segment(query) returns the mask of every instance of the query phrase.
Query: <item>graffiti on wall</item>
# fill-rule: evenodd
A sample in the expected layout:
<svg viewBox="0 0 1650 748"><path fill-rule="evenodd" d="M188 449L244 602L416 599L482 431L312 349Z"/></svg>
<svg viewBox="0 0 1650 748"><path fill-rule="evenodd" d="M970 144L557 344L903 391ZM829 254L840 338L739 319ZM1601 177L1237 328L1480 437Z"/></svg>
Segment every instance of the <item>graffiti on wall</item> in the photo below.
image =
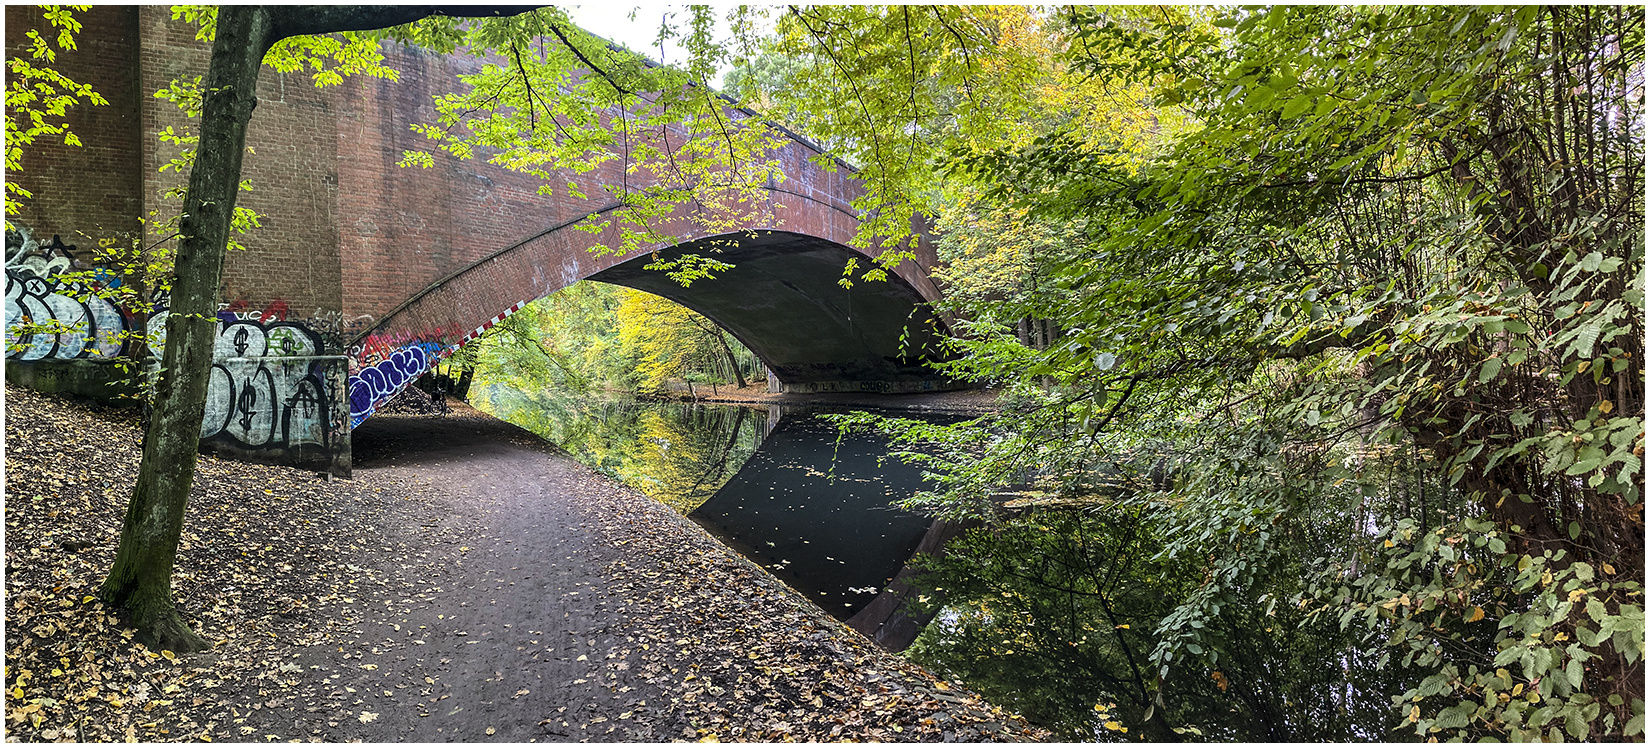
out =
<svg viewBox="0 0 1650 748"><path fill-rule="evenodd" d="M96 289L60 276L76 268L72 254L75 245L64 245L59 236L54 235L50 243L43 244L34 239L26 229L16 228L6 231L5 341L7 358L26 361L47 359L111 358L122 353L128 317L108 301L94 294ZM28 326L46 326L47 330L30 330ZM104 281L118 285L118 280L110 278Z"/></svg>
<svg viewBox="0 0 1650 748"><path fill-rule="evenodd" d="M324 338L309 325L291 318L290 304L279 299L257 307L243 299L221 304L202 428L202 443L245 453L257 459L348 471L348 418L344 396L347 365L343 356L328 356ZM48 244L36 241L27 229L16 228L6 232L6 358L20 362L115 357L123 354L128 330L144 332L150 354L159 359L164 349L170 302L165 291L157 289L146 326L139 329L132 315L88 291L120 285L118 275L76 263L73 246L65 246L56 235ZM74 279L89 277L91 288Z"/></svg>
<svg viewBox="0 0 1650 748"><path fill-rule="evenodd" d="M442 346L437 343L418 343L397 349L373 365L362 367L349 377L350 418L352 429L364 421L392 398L445 357Z"/></svg>
<svg viewBox="0 0 1650 748"><path fill-rule="evenodd" d="M344 364L327 356L326 336L312 325L292 319L290 305L282 299L258 306L239 299L219 305L219 327L202 426L202 441L257 452L313 445L326 453L347 440L347 434L439 362L526 305L519 302L472 331L439 329L410 334L371 333L350 348L343 389L329 382L328 366ZM29 362L43 359L112 358L121 354L132 317L79 284L58 276L80 268L59 237L43 245L23 229L7 231L6 357ZM150 353L158 358L164 350L169 307L166 291L157 289L143 332ZM342 330L341 317L316 311L321 328ZM53 324L52 331L25 334L24 324ZM95 283L119 284L118 277L94 275Z"/></svg>
<svg viewBox="0 0 1650 748"><path fill-rule="evenodd" d="M458 338L457 342L449 345L444 342L454 337L441 328L417 334L371 333L350 348L351 370L348 387L349 391L351 428L358 426L421 375L465 345L525 306L526 301L515 304L482 325Z"/></svg>
<svg viewBox="0 0 1650 748"><path fill-rule="evenodd" d="M320 337L298 323L279 321L266 323L255 319L237 319L226 324L221 318L202 426L202 439L227 439L244 448L291 447L306 443L329 449L341 423L332 423L332 396L322 364L323 348Z"/></svg>

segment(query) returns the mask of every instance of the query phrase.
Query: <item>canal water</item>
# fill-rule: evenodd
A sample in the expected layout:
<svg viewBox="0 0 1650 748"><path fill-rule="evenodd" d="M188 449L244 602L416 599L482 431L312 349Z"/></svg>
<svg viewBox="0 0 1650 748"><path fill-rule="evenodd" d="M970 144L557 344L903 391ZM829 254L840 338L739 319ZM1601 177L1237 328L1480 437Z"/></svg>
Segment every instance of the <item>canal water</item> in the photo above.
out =
<svg viewBox="0 0 1650 748"><path fill-rule="evenodd" d="M889 505L921 488L921 471L886 456L887 440L868 434L840 435L834 425L815 417L822 413L847 411L789 406L747 407L726 404L663 402L603 394L525 393L498 384L472 393L472 403L495 416L528 429L564 449L581 462L643 492L692 519L725 544L764 567L838 619L846 620L871 601L906 563L931 522Z"/></svg>

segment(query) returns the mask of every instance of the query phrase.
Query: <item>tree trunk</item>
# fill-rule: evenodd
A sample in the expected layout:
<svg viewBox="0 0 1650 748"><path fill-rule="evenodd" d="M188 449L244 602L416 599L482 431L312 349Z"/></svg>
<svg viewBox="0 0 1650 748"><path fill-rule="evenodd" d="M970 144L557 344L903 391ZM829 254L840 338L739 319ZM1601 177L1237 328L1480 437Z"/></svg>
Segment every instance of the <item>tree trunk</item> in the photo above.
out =
<svg viewBox="0 0 1650 748"><path fill-rule="evenodd" d="M455 388L455 395L462 401L468 402L468 393L473 379L473 368L467 368L461 370L460 376Z"/></svg>
<svg viewBox="0 0 1650 748"><path fill-rule="evenodd" d="M719 329L716 336L726 356L727 361L733 372L737 385L740 389L744 389L748 384L741 370L734 353L728 344L722 332Z"/></svg>
<svg viewBox="0 0 1650 748"><path fill-rule="evenodd" d="M171 578L189 492L193 481L215 340L218 293L226 245L238 190L247 124L256 104L255 85L262 59L269 44L271 22L266 8L227 5L220 9L202 113L201 137L184 204L162 366L154 413L145 436L139 476L127 510L116 560L100 591L101 598L126 614L127 622L147 646L183 652L198 651L209 645L180 618L172 599Z"/></svg>

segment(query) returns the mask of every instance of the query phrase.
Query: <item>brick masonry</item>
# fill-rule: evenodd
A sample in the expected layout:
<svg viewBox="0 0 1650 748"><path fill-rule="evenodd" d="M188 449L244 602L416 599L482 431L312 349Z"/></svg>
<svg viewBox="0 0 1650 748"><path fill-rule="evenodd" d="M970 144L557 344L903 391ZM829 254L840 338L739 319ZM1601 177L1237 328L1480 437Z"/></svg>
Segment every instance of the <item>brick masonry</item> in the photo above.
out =
<svg viewBox="0 0 1650 748"><path fill-rule="evenodd" d="M33 231L43 241L58 233L66 244L76 245L84 256L102 240L128 242L139 229L138 218L143 212L142 183L144 174L139 103L143 95L137 73L137 45L138 7L101 6L75 16L84 24L75 50L59 56L58 68L74 81L90 85L109 102L107 106L78 105L69 110L66 125L84 144L79 147L64 145L60 138L42 137L22 154L22 170L11 178L35 196L22 202L22 211L7 220ZM27 30L49 26L37 6L7 5L5 9L7 57L28 57Z"/></svg>
<svg viewBox="0 0 1650 748"><path fill-rule="evenodd" d="M458 74L479 69L482 59L437 55L386 43L387 64L401 72L397 82L355 76L342 85L317 90L306 74L282 74L266 68L259 82L259 103L249 128L244 176L253 187L238 200L262 215L262 227L240 240L248 247L227 257L221 295L229 311L269 311L271 316L303 323L321 335L329 352L357 355L352 371L416 342L438 356L505 311L632 258L597 257L586 250L596 240L582 231L554 230L612 202L601 187L628 179L616 161L573 179L590 198L578 199L558 184L555 195L540 195L540 180L478 160L463 161L438 153L432 169L397 167L404 149L429 150L427 141L410 127L434 119L432 97L459 89ZM182 182L176 171L159 171L179 149L158 139L159 131L196 124L153 93L176 79L205 75L210 49L163 6L97 7L79 15L85 24L79 50L60 59L61 70L103 92L109 107L76 107L68 120L86 146L39 145L26 154L20 181L37 195L16 220L44 238L56 233L94 247L98 238L130 237L140 219L174 216L181 202L164 194ZM773 219L748 224L847 245L858 224L850 203L862 190L845 170L827 171L811 161L819 152L794 140L778 151L787 177L770 192ZM935 259L926 241L916 262L897 271L909 291L931 301L938 293L923 271ZM7 52L17 54L26 29L42 23L36 8L7 6ZM669 223L670 232L687 241L702 234L684 214Z"/></svg>

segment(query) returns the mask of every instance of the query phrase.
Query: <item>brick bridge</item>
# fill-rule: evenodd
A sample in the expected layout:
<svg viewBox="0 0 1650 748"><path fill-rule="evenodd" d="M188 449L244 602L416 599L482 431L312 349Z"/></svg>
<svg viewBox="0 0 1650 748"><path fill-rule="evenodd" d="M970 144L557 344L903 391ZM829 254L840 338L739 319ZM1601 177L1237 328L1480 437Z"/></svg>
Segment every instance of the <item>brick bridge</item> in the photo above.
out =
<svg viewBox="0 0 1650 748"><path fill-rule="evenodd" d="M320 90L305 76L263 71L244 174L254 188L240 202L264 215L262 225L226 260L218 350L203 432L206 446L243 456L348 472L349 431L421 372L521 305L585 278L621 284L669 297L714 319L758 354L785 390L911 391L945 386L911 356L932 329L923 303L939 297L925 270L935 259L924 232L916 263L906 262L884 283L837 284L848 259L866 255L848 244L860 223L851 202L863 192L845 169L826 170L813 162L820 150L794 137L774 152L786 179L768 184L765 217L710 236L685 214L660 227L673 239L623 255L596 256L588 248L615 239L571 228L580 218L612 208L603 187L626 179L615 163L569 178L590 199L537 193L542 181L479 161L438 157L431 170L395 166L403 151L429 148L409 126L434 120L433 96L458 89L457 74L479 70L481 60L408 50L385 43L386 63L402 73L397 83L360 77ZM77 302L53 276L69 268L89 268L99 242L131 243L140 233L139 217L175 215L178 203L161 195L181 182L176 172L159 170L178 150L156 136L163 128L190 125L172 105L151 95L177 77L204 75L210 50L162 6L100 7L77 15L86 23L77 50L59 58L62 70L106 96L109 107L74 107L68 124L86 146L42 145L25 154L19 182L33 193L7 237L7 328L26 317L84 323L80 333L33 336L8 357L7 373L42 381L121 351L111 336L123 329L156 329L163 311L146 320L96 301ZM736 268L685 288L643 267L653 255L712 247ZM24 52L24 31L44 24L33 6L7 6L7 55Z"/></svg>

